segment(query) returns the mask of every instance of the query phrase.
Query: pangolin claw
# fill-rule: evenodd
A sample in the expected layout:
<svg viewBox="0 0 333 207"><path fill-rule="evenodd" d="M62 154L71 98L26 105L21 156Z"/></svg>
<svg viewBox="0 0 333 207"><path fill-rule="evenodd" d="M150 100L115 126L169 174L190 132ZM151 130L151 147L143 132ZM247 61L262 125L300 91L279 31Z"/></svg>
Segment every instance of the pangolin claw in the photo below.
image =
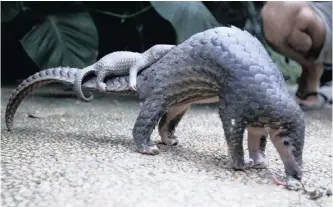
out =
<svg viewBox="0 0 333 207"><path fill-rule="evenodd" d="M157 146L155 145L151 146L137 147L136 149L139 153L149 155L155 155L159 154L159 150Z"/></svg>
<svg viewBox="0 0 333 207"><path fill-rule="evenodd" d="M105 92L107 88L107 85L103 82L99 83L98 84L98 90L101 92Z"/></svg>
<svg viewBox="0 0 333 207"><path fill-rule="evenodd" d="M162 143L168 146L175 146L179 144L179 140L176 138L169 138L165 139L162 139Z"/></svg>
<svg viewBox="0 0 333 207"><path fill-rule="evenodd" d="M137 90L136 84L129 84L129 89L134 91L138 91Z"/></svg>

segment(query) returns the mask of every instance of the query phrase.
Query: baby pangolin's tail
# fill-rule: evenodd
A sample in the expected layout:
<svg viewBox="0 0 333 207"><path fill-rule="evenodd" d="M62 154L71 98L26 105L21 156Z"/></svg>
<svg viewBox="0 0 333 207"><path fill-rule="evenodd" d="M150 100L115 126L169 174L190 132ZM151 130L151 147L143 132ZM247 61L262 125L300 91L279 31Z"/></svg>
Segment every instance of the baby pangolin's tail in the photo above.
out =
<svg viewBox="0 0 333 207"><path fill-rule="evenodd" d="M10 98L6 108L5 116L5 120L8 130L11 130L13 126L13 119L15 114L18 107L22 101L28 94L34 90L43 86L50 83L57 82L65 84L74 84L74 79L76 74L79 69L66 67L59 67L55 68L52 68L40 71L29 77L22 82L13 92Z"/></svg>
<svg viewBox="0 0 333 207"><path fill-rule="evenodd" d="M77 95L80 99L86 102L88 102L92 101L94 97L92 93L89 90L89 96L87 97L83 94L82 87L82 82L84 78L88 75L92 73L95 73L94 65L90 66L89 66L78 71L74 80L74 86L73 88Z"/></svg>

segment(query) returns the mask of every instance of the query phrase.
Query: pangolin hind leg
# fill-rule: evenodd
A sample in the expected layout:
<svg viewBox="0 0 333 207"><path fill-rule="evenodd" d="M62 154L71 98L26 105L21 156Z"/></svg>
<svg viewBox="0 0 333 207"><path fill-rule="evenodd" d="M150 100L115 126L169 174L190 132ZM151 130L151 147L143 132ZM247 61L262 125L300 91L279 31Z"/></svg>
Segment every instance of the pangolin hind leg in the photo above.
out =
<svg viewBox="0 0 333 207"><path fill-rule="evenodd" d="M116 70L112 68L111 69L107 69L100 67L99 66L97 73L96 83L97 89L101 92L105 92L107 88L106 84L104 82L105 77L107 77L107 76L112 74L112 70Z"/></svg>
<svg viewBox="0 0 333 207"><path fill-rule="evenodd" d="M189 106L187 105L183 105L181 106L174 106L169 108L167 112L163 115L159 123L159 128L158 126L159 133L161 137L161 140L163 144L171 146L176 145L180 142L175 134L175 129L181 120Z"/></svg>

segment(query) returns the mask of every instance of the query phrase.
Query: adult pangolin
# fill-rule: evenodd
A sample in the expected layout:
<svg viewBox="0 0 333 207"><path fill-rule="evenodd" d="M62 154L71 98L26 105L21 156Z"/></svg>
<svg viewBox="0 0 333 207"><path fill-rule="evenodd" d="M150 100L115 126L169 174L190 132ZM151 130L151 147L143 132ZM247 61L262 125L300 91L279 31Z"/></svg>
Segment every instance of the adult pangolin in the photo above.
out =
<svg viewBox="0 0 333 207"><path fill-rule="evenodd" d="M131 91L128 86L129 76L107 77L105 81L107 88L107 92L128 92L137 93L144 102L133 129L134 140L137 151L144 154L158 154L159 150L150 139L152 132L157 124L162 142L168 145L178 145L178 140L174 133L177 125L191 104L218 102L219 113L233 166L236 169L244 170L247 166L265 166L264 155L268 133L284 164L286 174L300 180L302 176L302 154L304 142L305 130L304 114L288 92L282 75L260 42L249 33L234 27L218 27L195 34L185 41L175 47L158 61L139 73L137 79L137 92ZM59 67L41 71L24 80L13 93L7 106L5 118L8 129L12 129L15 111L25 96L34 89L51 82L72 84L79 69ZM253 161L252 163L244 161L243 140L244 129L248 129L248 143L249 156ZM96 76L88 76L81 86L96 91Z"/></svg>

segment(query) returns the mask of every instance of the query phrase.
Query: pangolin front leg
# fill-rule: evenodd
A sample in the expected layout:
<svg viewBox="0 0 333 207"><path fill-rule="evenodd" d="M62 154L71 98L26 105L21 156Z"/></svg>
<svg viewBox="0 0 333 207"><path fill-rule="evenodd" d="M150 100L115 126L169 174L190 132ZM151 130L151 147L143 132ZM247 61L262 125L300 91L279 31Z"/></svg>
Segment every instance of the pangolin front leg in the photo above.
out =
<svg viewBox="0 0 333 207"><path fill-rule="evenodd" d="M221 118L225 136L228 148L229 154L231 158L232 165L235 170L244 170L249 167L247 162L246 164L244 159L243 140L243 136L245 131L246 125L243 118L241 116L237 116L237 114L235 110L227 108L222 108L220 103L219 111L220 117Z"/></svg>
<svg viewBox="0 0 333 207"><path fill-rule="evenodd" d="M145 68L148 67L156 62L168 53L171 49L175 47L175 45L158 44L153 46L147 50L143 53L142 54L140 60L134 63L129 70L129 88L136 91L137 78L137 74Z"/></svg>
<svg viewBox="0 0 333 207"><path fill-rule="evenodd" d="M159 153L159 150L156 145L151 142L150 138L153 131L157 123L164 113L165 111L165 107L164 103L162 99L158 98L158 96L154 96L146 100L142 107L138 117L136 121L132 132L137 151L143 154L155 155Z"/></svg>
<svg viewBox="0 0 333 207"><path fill-rule="evenodd" d="M137 76L138 72L142 70L144 68L153 63L151 61L151 63L146 60L147 59L143 59L133 64L131 68L129 70L129 87L130 89L135 91L137 90L136 86L137 82ZM144 58L144 56L141 57Z"/></svg>
<svg viewBox="0 0 333 207"><path fill-rule="evenodd" d="M142 57L142 54L134 52L124 51L117 51L119 52L114 52L104 57L99 61L96 64L96 73L97 77L96 80L96 87L97 87L99 91L104 92L106 91L106 83L105 85L104 80L107 76L114 75L124 75L129 74L129 70L136 64L141 61Z"/></svg>
<svg viewBox="0 0 333 207"><path fill-rule="evenodd" d="M163 115L159 123L159 127L158 128L162 143L171 146L176 145L180 142L175 134L175 129L180 121L184 115L188 107L188 105L184 105L182 106L174 106L169 108L167 112Z"/></svg>

